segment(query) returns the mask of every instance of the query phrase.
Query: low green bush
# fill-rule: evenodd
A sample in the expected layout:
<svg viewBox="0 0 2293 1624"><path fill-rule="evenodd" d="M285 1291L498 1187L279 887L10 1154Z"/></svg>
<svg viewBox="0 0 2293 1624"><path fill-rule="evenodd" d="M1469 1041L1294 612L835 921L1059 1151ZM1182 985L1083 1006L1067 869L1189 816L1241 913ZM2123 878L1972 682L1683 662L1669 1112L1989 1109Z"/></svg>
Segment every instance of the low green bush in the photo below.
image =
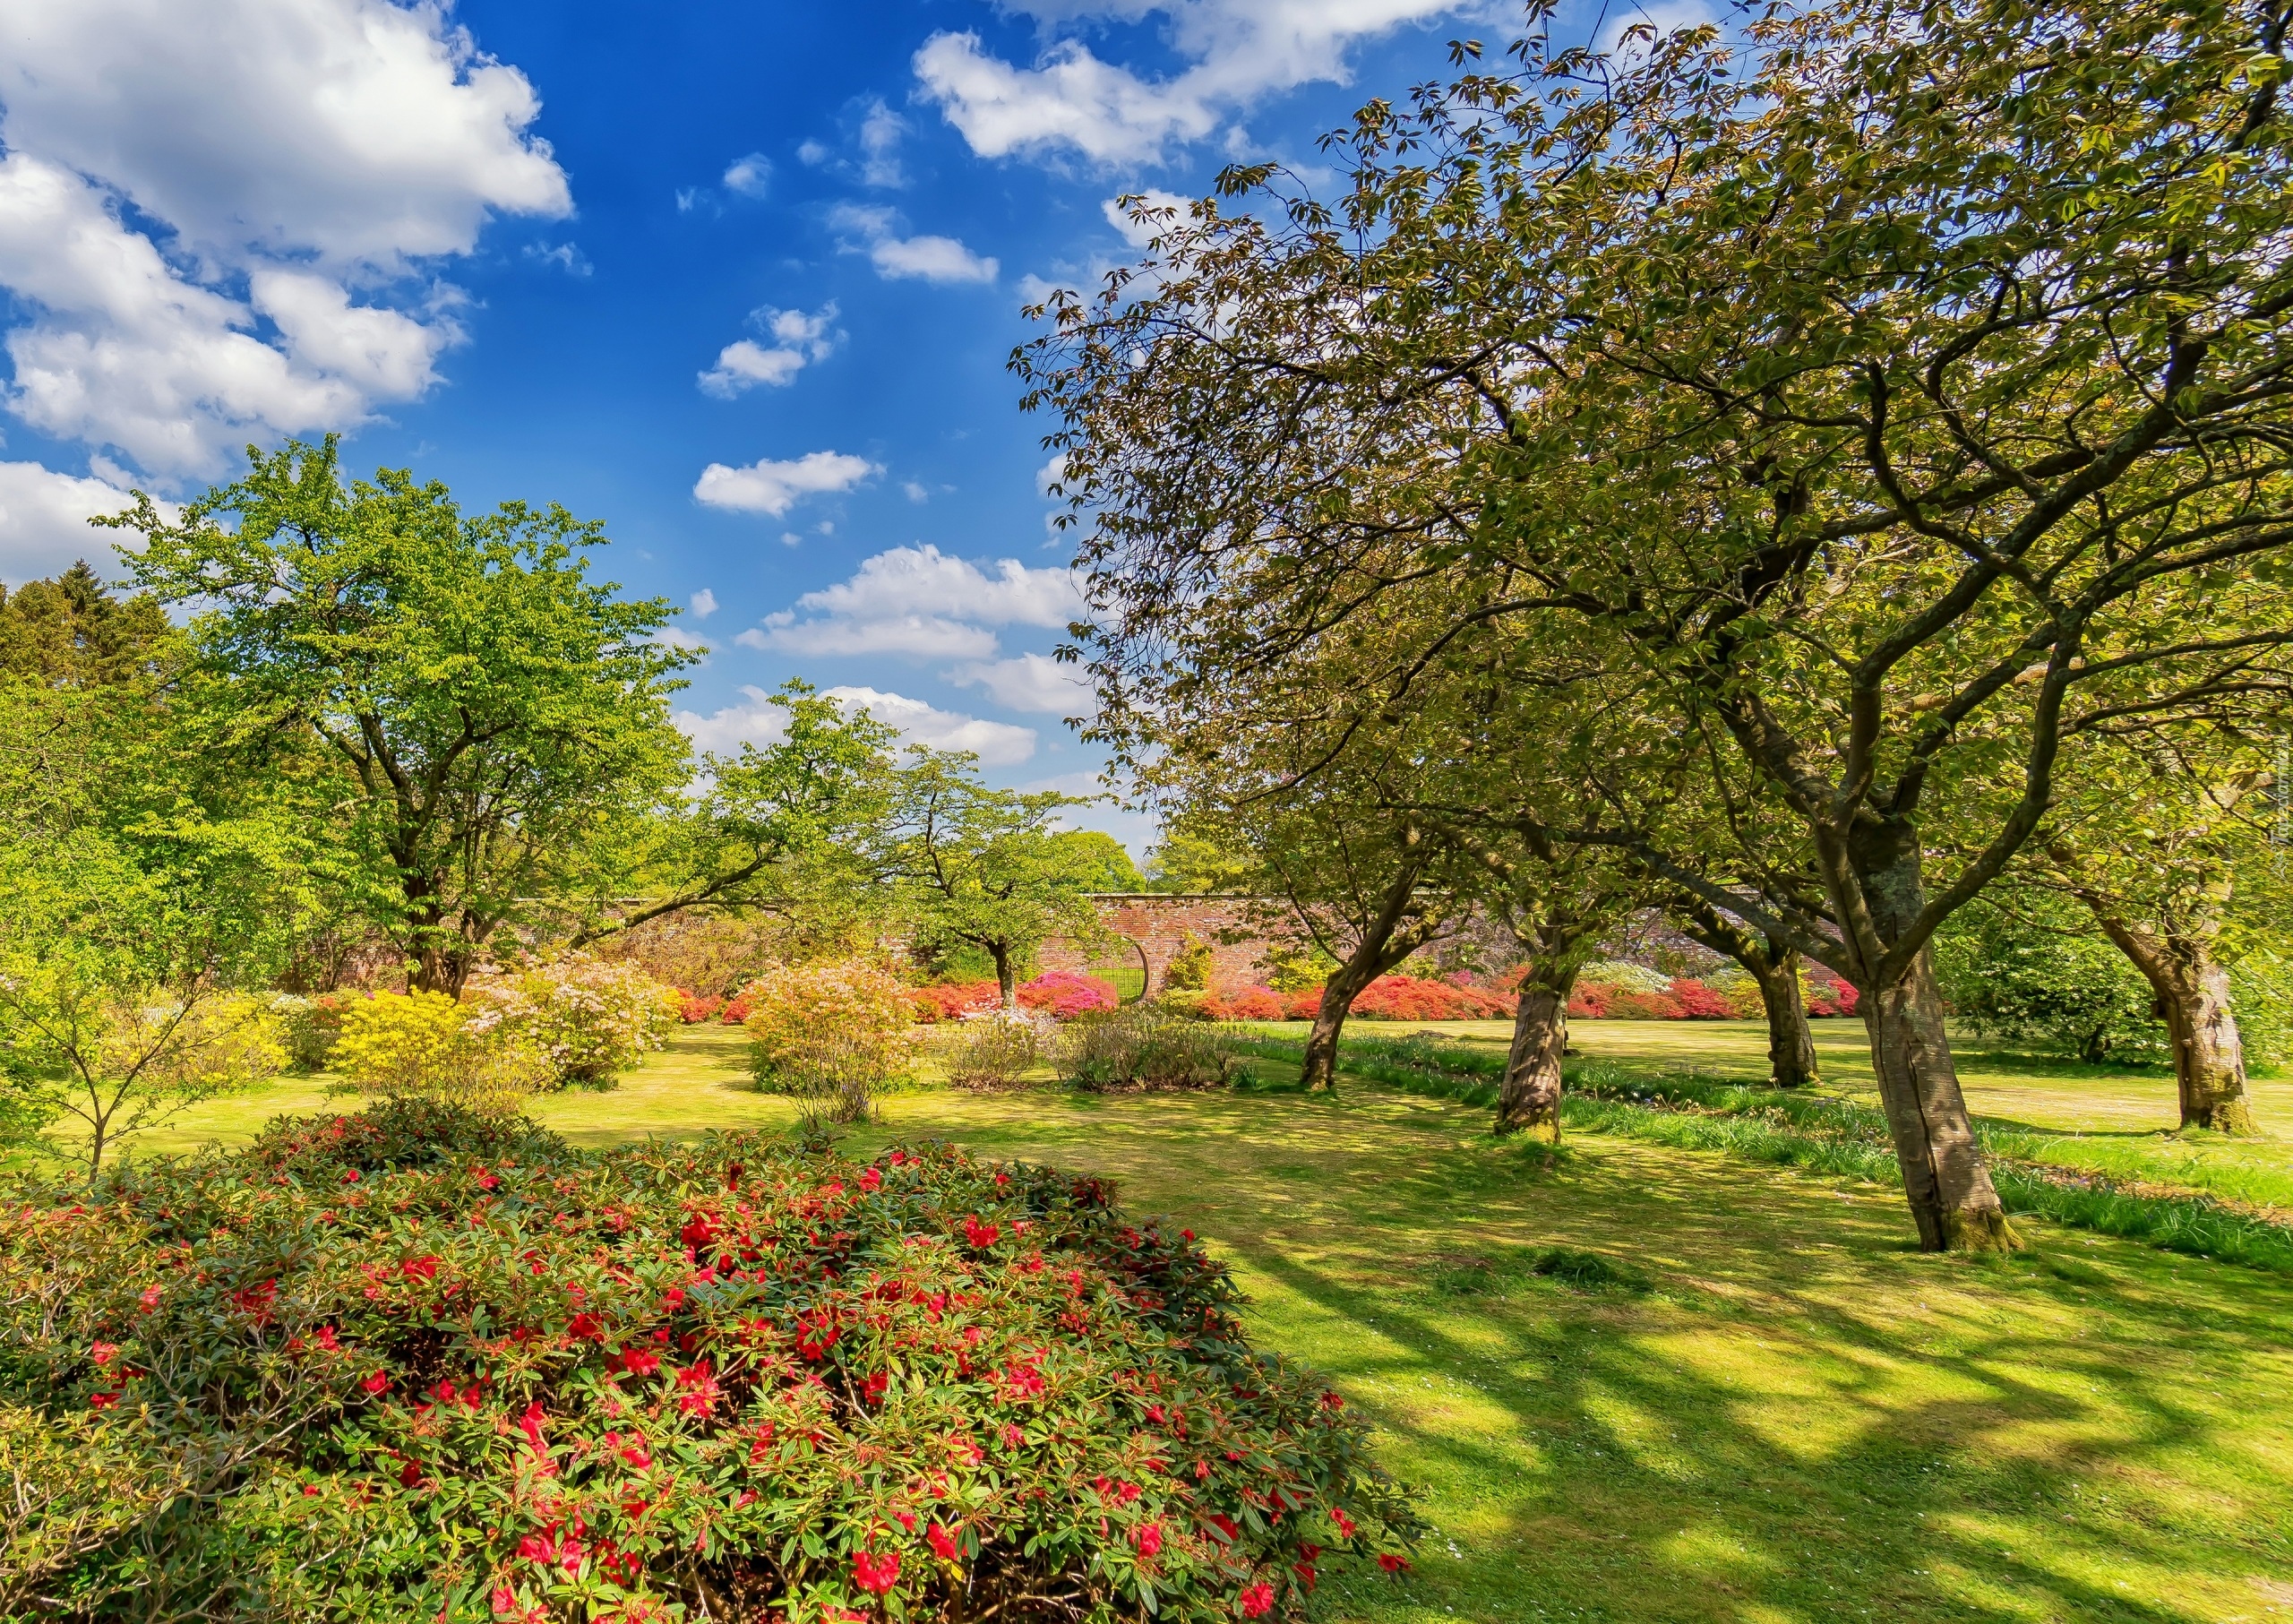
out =
<svg viewBox="0 0 2293 1624"><path fill-rule="evenodd" d="M1061 1619L1220 1620L1293 1611L1333 1562L1392 1565L1417 1526L1403 1495L1371 1463L1365 1430L1320 1379L1248 1347L1227 1275L1187 1235L1123 1216L1103 1182L923 1146L853 1162L745 1134L594 1152L573 1149L515 1116L484 1116L417 1100L356 1115L279 1122L246 1151L117 1171L100 1182L18 1187L0 1212L0 1464L39 1486L7 1507L0 1596L54 1618L415 1620L930 1620L1036 1617L1050 1596Z"/></svg>
<svg viewBox="0 0 2293 1624"><path fill-rule="evenodd" d="M1151 1002L1081 1017L1068 1025L1059 1039L1058 1065L1061 1077L1072 1086L1088 1090L1218 1087L1230 1084L1240 1067L1230 1033Z"/></svg>

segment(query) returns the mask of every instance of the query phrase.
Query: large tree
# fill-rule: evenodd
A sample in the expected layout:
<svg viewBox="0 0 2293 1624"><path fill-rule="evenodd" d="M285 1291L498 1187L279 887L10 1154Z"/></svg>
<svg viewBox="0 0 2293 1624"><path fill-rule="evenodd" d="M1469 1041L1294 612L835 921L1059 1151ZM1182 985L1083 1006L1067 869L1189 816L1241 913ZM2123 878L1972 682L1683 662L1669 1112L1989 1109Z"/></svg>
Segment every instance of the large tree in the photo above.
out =
<svg viewBox="0 0 2293 1624"><path fill-rule="evenodd" d="M1622 60L1523 41L1516 73L1468 72L1400 109L1373 102L1337 140L1349 180L1335 207L1293 193L1265 165L1224 177L1271 217L1155 213L1156 276L1052 305L1057 330L1018 357L1035 404L1052 410L1095 606L1088 649L1105 707L1153 707L1164 649L1262 665L1310 657L1332 624L1436 592L1465 609L1362 695L1364 711L1402 705L1426 660L1478 623L1559 616L1597 627L1682 728L1712 727L1788 820L1787 853L1749 853L1748 866L1811 877L1816 907L1789 912L1680 854L1648 853L1707 899L1834 967L1856 985L1914 1220L1928 1249L2014 1243L1967 1121L1928 954L1934 931L2026 847L2091 737L2127 715L2165 728L2232 710L2293 639L2279 559L2293 536L2293 198L2288 198L2287 7L2078 0L1900 8L1878 0L1764 12L1735 62L1711 28L1638 41Z"/></svg>
<svg viewBox="0 0 2293 1624"><path fill-rule="evenodd" d="M405 954L415 986L454 993L503 926L537 917L551 898L598 891L592 865L684 782L688 753L665 702L687 657L655 640L672 611L660 600L629 601L586 575L588 552L605 537L561 508L508 503L490 513L463 514L442 485L385 468L370 481L345 481L333 440L250 455L245 476L199 495L171 520L148 497L111 522L142 534L143 549L126 554L136 580L165 603L189 610L195 661L183 687L184 703L202 709L219 757L249 772L286 762L306 773L313 813L338 818L340 846L365 881L362 901Z"/></svg>

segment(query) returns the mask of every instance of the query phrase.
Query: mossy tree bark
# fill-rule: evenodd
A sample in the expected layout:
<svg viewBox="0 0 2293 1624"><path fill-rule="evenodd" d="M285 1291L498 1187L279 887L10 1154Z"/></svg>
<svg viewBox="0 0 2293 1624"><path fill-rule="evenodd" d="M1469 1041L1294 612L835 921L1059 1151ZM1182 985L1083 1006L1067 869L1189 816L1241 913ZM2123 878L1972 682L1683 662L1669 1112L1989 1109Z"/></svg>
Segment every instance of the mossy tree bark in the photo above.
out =
<svg viewBox="0 0 2293 1624"><path fill-rule="evenodd" d="M2084 896L2105 932L2150 984L2166 1020L2174 1058L2182 1128L2201 1128L2234 1135L2257 1132L2247 1081L2241 1035L2232 1005L2226 967L2215 959L2212 933L2202 928L2162 932L2116 915L2094 895Z"/></svg>
<svg viewBox="0 0 2293 1624"><path fill-rule="evenodd" d="M1561 1137L1559 1113L1563 1087L1562 1065L1567 1037L1567 1006L1580 960L1571 956L1534 959L1521 982L1507 1066L1497 1110L1496 1129L1500 1135L1548 1124L1555 1144Z"/></svg>
<svg viewBox="0 0 2293 1624"><path fill-rule="evenodd" d="M1675 910L1688 936L1706 947L1732 958L1750 974L1760 989L1768 1031L1772 1084L1785 1088L1808 1087L1819 1080L1818 1067L1799 980L1802 959L1796 947L1765 932L1756 930L1733 919L1691 893L1676 899Z"/></svg>

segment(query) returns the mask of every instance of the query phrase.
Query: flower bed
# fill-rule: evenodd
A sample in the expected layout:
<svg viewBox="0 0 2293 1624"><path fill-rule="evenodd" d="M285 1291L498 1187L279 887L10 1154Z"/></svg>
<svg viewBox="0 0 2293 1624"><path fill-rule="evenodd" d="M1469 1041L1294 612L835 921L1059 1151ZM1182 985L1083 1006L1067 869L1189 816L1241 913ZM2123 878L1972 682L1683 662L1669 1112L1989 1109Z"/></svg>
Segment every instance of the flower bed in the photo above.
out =
<svg viewBox="0 0 2293 1624"><path fill-rule="evenodd" d="M1067 972L1047 972L1015 988L1017 1001L1023 1009L1043 1011L1062 1021L1120 1006L1120 993L1113 984L1098 977ZM963 1018L1000 1010L1001 1001L1000 984L991 980L965 984L939 984L910 989L909 996L918 1024Z"/></svg>
<svg viewBox="0 0 2293 1624"><path fill-rule="evenodd" d="M426 1620L716 1618L752 1621L1028 1616L1026 1596L1070 1596L1074 1615L1217 1620L1295 1609L1332 1562L1400 1562L1389 1547L1415 1530L1401 1495L1368 1460L1364 1431L1318 1379L1248 1348L1227 1277L1190 1236L1126 1221L1099 1182L932 1147L853 1163L739 1134L693 1144L579 1152L528 1124L416 1105L278 1124L249 1150L29 1193L0 1214L0 1438L64 1439L0 1572L0 1594L64 1595L87 1617L115 1598L139 1614Z"/></svg>

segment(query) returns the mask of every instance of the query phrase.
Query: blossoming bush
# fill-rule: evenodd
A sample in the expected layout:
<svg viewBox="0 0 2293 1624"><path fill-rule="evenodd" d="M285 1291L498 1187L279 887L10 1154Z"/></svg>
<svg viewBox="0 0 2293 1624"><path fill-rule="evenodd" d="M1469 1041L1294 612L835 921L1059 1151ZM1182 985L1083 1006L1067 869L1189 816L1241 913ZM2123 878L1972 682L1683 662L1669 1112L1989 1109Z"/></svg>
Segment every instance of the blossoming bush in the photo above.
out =
<svg viewBox="0 0 2293 1624"><path fill-rule="evenodd" d="M610 1087L615 1074L640 1063L645 1053L661 1048L683 1013L684 994L657 981L633 963L604 961L585 954L569 953L521 968L473 980L464 1001L488 1011L548 1058L559 1083L580 1087Z"/></svg>
<svg viewBox="0 0 2293 1624"><path fill-rule="evenodd" d="M1513 999L1501 993L1438 980L1418 978L1398 974L1378 977L1357 995L1349 1012L1352 1016L1371 1019L1437 1020L1504 1018L1514 1014ZM1280 998L1281 1018L1310 1020L1319 1009L1320 988ZM1263 1015L1236 1015L1232 1018L1273 1018Z"/></svg>
<svg viewBox="0 0 2293 1624"><path fill-rule="evenodd" d="M879 1085L906 1079L915 1055L914 1012L907 988L889 972L866 961L852 960L776 969L743 992L752 1070L761 1087L797 1090L817 1070L823 1042L835 1043L839 1066Z"/></svg>
<svg viewBox="0 0 2293 1624"><path fill-rule="evenodd" d="M1000 985L992 980L957 984L935 984L908 990L914 1019L920 1024L934 1024L997 1009L1001 1004Z"/></svg>
<svg viewBox="0 0 2293 1624"><path fill-rule="evenodd" d="M1121 999L1114 984L1098 977L1068 972L1047 972L1021 985L1015 990L1022 1008L1043 1011L1063 1022L1083 1015L1118 1008Z"/></svg>
<svg viewBox="0 0 2293 1624"><path fill-rule="evenodd" d="M505 1112L553 1079L552 1061L494 1010L459 1003L444 993L417 992L406 994L382 992L346 1003L332 1061L350 1087L387 1099L427 1099L449 1102L483 1112Z"/></svg>
<svg viewBox="0 0 2293 1624"><path fill-rule="evenodd" d="M39 1594L44 1616L401 1621L964 1620L1040 1617L1032 1598L1061 1597L1060 1618L1218 1620L1293 1612L1333 1564L1381 1561L1417 1531L1403 1497L1370 1459L1364 1430L1319 1378L1249 1348L1227 1276L1186 1235L1123 1216L1103 1183L927 1146L853 1163L741 1134L691 1144L579 1152L528 1124L409 1102L353 1116L277 1122L252 1148L23 1192L0 1210L0 1445L51 1456L0 1560L0 1600Z"/></svg>

